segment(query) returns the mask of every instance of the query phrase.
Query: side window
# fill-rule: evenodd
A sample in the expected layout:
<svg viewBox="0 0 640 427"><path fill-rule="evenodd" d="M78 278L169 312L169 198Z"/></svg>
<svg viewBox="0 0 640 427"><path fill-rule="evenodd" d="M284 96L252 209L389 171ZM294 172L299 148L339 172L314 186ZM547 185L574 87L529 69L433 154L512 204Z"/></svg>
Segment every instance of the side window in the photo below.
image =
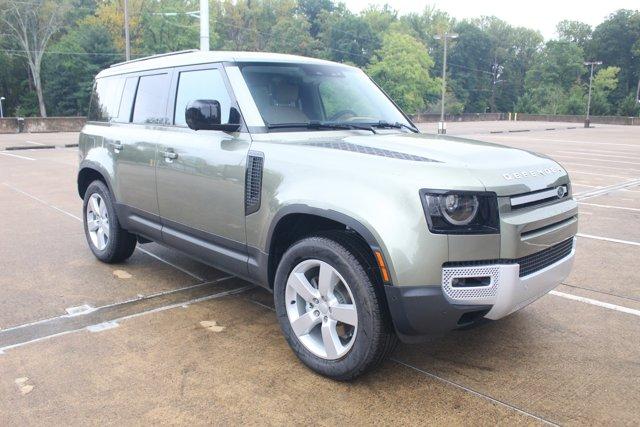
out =
<svg viewBox="0 0 640 427"><path fill-rule="evenodd" d="M175 124L181 126L186 126L185 115L186 105L193 100L215 100L220 103L221 111L221 123L228 123L231 101L219 69L207 69L201 70L180 72L178 86L175 108L174 119Z"/></svg>
<svg viewBox="0 0 640 427"><path fill-rule="evenodd" d="M131 115L133 104L135 98L136 90L138 82L138 77L129 77L125 79L124 88L120 103L118 117L114 120L121 123L129 123L131 120Z"/></svg>
<svg viewBox="0 0 640 427"><path fill-rule="evenodd" d="M93 121L107 122L118 116L118 112L122 93L124 79L118 76L97 79L94 86L91 98L88 116L88 120Z"/></svg>
<svg viewBox="0 0 640 427"><path fill-rule="evenodd" d="M170 83L169 74L157 74L140 77L136 96L132 122L144 124L165 124L166 105L168 89Z"/></svg>

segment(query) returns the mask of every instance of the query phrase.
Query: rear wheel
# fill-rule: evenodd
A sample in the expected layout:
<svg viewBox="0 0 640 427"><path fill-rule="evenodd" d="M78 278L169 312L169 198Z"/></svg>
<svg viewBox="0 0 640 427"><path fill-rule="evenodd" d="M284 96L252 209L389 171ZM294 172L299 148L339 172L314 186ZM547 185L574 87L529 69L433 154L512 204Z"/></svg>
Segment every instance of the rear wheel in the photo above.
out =
<svg viewBox="0 0 640 427"><path fill-rule="evenodd" d="M375 286L380 286L372 275L354 238L343 232L332 235L311 237L300 241L289 248L283 256L276 273L274 297L279 321L284 334L293 351L306 366L323 375L340 380L352 379L373 368L384 360L396 345L397 338L389 326L383 296Z"/></svg>
<svg viewBox="0 0 640 427"><path fill-rule="evenodd" d="M105 263L115 263L123 261L131 256L136 246L136 236L123 229L119 223L112 198L107 186L102 181L96 180L89 185L85 193L83 206L85 235L90 248L96 257Z"/></svg>

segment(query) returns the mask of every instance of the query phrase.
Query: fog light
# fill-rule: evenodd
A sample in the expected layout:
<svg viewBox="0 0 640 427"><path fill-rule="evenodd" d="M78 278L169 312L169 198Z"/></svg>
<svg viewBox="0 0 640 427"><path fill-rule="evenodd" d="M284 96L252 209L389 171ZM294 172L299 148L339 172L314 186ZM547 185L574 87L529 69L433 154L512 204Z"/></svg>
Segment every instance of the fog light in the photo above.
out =
<svg viewBox="0 0 640 427"><path fill-rule="evenodd" d="M481 277L457 277L452 279L451 284L452 287L465 288L476 287L489 286L491 283L491 278L488 276L483 276Z"/></svg>

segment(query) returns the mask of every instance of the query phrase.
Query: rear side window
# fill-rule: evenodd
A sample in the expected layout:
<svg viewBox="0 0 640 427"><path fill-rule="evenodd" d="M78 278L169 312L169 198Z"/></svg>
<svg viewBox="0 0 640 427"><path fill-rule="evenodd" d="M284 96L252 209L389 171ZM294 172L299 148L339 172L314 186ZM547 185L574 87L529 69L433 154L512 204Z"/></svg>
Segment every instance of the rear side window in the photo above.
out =
<svg viewBox="0 0 640 427"><path fill-rule="evenodd" d="M124 88L120 103L118 117L114 120L121 123L127 123L131 121L131 116L133 104L135 98L136 90L138 82L138 77L129 77L125 79Z"/></svg>
<svg viewBox="0 0 640 427"><path fill-rule="evenodd" d="M231 99L225 85L221 74L218 69L206 69L204 70L188 71L180 72L174 116L174 123L179 126L186 126L185 113L186 107L189 102L196 100L215 100L220 103L221 111L221 123L228 123L231 104Z"/></svg>
<svg viewBox="0 0 640 427"><path fill-rule="evenodd" d="M155 74L157 75L142 76L139 80L133 115L133 123L150 124L166 124L166 107L168 88L170 81L168 74Z"/></svg>
<svg viewBox="0 0 640 427"><path fill-rule="evenodd" d="M117 117L118 115L124 80L122 77L118 76L101 78L96 80L91 98L88 116L88 120L92 121L107 122Z"/></svg>

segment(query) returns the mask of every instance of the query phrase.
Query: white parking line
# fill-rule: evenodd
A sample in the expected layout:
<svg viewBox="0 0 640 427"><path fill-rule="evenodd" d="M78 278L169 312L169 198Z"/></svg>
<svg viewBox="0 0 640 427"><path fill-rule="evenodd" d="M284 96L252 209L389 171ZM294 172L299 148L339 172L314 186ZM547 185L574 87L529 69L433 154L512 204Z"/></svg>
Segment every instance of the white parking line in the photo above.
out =
<svg viewBox="0 0 640 427"><path fill-rule="evenodd" d="M579 160L596 161L600 162L617 163L635 165L640 165L640 162L634 162L618 160L604 159L585 157L574 156L570 155L550 154L551 158L565 158ZM597 165L592 165L595 167L604 167ZM637 170L636 168L631 170Z"/></svg>
<svg viewBox="0 0 640 427"><path fill-rule="evenodd" d="M186 301L158 307L148 310L124 316L110 320L109 322L117 324L117 322L150 314L173 309L180 307L186 307L193 304L213 299L237 294L253 288L253 285L248 285L193 299ZM0 354L3 354L5 351L24 346L30 344L81 331L86 330L92 331L94 325L89 326L57 333L10 345L4 347L0 347Z"/></svg>
<svg viewBox="0 0 640 427"><path fill-rule="evenodd" d="M558 426L558 424L531 413L523 410L506 402L502 401L453 381L447 379L417 367L395 358L391 358L390 360L403 366L416 371L422 374L449 385L467 392L478 397L485 399L497 405L509 408L523 415L530 417L547 425Z"/></svg>
<svg viewBox="0 0 640 427"><path fill-rule="evenodd" d="M588 298L566 293L558 291L553 290L548 293L556 296L597 306L624 313L634 315L640 317L640 310L638 310L622 306Z"/></svg>
<svg viewBox="0 0 640 427"><path fill-rule="evenodd" d="M591 203L579 202L579 204L589 206L605 208L613 209L626 210L636 212L640 212L640 209L638 208L625 207L608 205L596 204Z"/></svg>
<svg viewBox="0 0 640 427"><path fill-rule="evenodd" d="M156 259L161 261L182 272L196 279L201 281L205 281L206 279L181 267L172 263L145 249L140 247L136 247L136 249Z"/></svg>
<svg viewBox="0 0 640 427"><path fill-rule="evenodd" d="M2 184L9 188L30 198L39 202L53 209L70 217L79 221L83 220L79 217L64 210L52 205L45 201L20 189L17 188L5 182Z"/></svg>
<svg viewBox="0 0 640 427"><path fill-rule="evenodd" d="M607 174L595 173L572 170L574 171L569 171L571 176L571 174L580 174L597 176L604 177L609 177L630 180L634 179L634 177L628 176L613 175Z"/></svg>
<svg viewBox="0 0 640 427"><path fill-rule="evenodd" d="M571 181L571 184L575 186L580 186L590 188L602 188L602 186L591 185L587 184L580 183L575 181Z"/></svg>
<svg viewBox="0 0 640 427"><path fill-rule="evenodd" d="M65 314L42 319L22 324L9 327L4 329L0 329L0 333L3 333L37 325L61 319L80 316L92 313L96 311L147 299L157 298L169 295L174 293L191 290L199 287L211 285L235 278L235 276L228 275L214 280L187 286L154 293L147 295L143 295L112 303L96 307L92 307L84 312L77 314Z"/></svg>
<svg viewBox="0 0 640 427"><path fill-rule="evenodd" d="M597 187L597 189L578 193L574 195L578 200L583 200L601 195L635 186L640 185L640 179L634 180L602 187Z"/></svg>
<svg viewBox="0 0 640 427"><path fill-rule="evenodd" d="M38 142L27 140L24 142L31 144L42 146L45 145L45 144Z"/></svg>
<svg viewBox="0 0 640 427"><path fill-rule="evenodd" d="M554 139L532 138L525 138L528 140L546 142L551 142L558 143L556 142L565 143L573 143L589 145L594 145L617 146L622 146L629 147L640 148L640 144L630 144L610 143L596 142L580 140L566 140Z"/></svg>
<svg viewBox="0 0 640 427"><path fill-rule="evenodd" d="M625 172L627 171L631 173L640 174L640 169L629 168L610 166L605 166L589 164L579 163L568 161L561 161L562 165L585 166L590 168L603 169L610 169ZM556 157L561 157L560 155Z"/></svg>
<svg viewBox="0 0 640 427"><path fill-rule="evenodd" d="M640 242L631 241L623 240L612 238L605 237L586 234L580 233L577 234L578 238L579 237L597 240L605 241L630 245L635 246L640 246Z"/></svg>
<svg viewBox="0 0 640 427"><path fill-rule="evenodd" d="M622 155L600 154L603 153L610 153L610 151L602 151L594 152L596 151L591 152L577 151L569 151L559 150L558 152L560 153L571 154L571 155L576 154L589 156L596 157L609 157L614 158L629 159L629 155ZM604 160L606 159L602 159L600 160Z"/></svg>
<svg viewBox="0 0 640 427"><path fill-rule="evenodd" d="M4 152L0 152L0 155L8 156L25 160L35 161L36 159L34 158L23 156L12 154Z"/></svg>
<svg viewBox="0 0 640 427"><path fill-rule="evenodd" d="M5 182L4 185L11 189L35 200L76 220L82 222L82 218L79 217L55 206L35 196L28 193ZM177 269L190 276L197 279L197 280L204 281L205 279L192 272L191 272L168 261L159 256L152 253L147 250L137 246L136 249L172 267Z"/></svg>

